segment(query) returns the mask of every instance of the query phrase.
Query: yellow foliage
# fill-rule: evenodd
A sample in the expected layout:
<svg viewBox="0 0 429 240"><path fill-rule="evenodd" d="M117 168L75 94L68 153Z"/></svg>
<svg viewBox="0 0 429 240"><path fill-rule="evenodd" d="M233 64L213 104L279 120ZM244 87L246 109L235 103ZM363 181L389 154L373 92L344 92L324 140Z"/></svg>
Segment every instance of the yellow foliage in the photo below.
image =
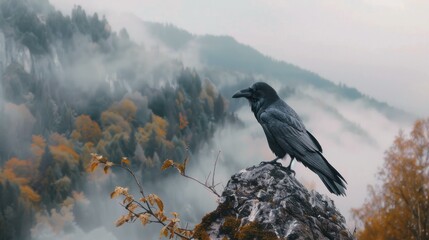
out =
<svg viewBox="0 0 429 240"><path fill-rule="evenodd" d="M164 205L162 200L155 194L149 194L148 197L147 197L150 204L153 205L156 203L158 207L160 213L161 212L162 212L164 208Z"/></svg>
<svg viewBox="0 0 429 240"><path fill-rule="evenodd" d="M94 172L97 167L98 167L99 163L100 162L91 162L88 168L87 169L88 172Z"/></svg>
<svg viewBox="0 0 429 240"><path fill-rule="evenodd" d="M130 219L130 215L123 215L118 219L117 220L115 224L117 228L118 227L124 224L124 223L129 221Z"/></svg>
<svg viewBox="0 0 429 240"><path fill-rule="evenodd" d="M123 99L121 102L113 104L109 109L109 111L119 114L122 118L129 122L130 122L135 119L137 108L133 101L129 99Z"/></svg>
<svg viewBox="0 0 429 240"><path fill-rule="evenodd" d="M119 114L111 111L104 111L101 115L101 121L104 128L103 136L104 138L109 140L115 136L117 134L129 133L131 131L131 127L129 123Z"/></svg>
<svg viewBox="0 0 429 240"><path fill-rule="evenodd" d="M167 121L165 120L161 117L154 114L152 116L152 121L155 125L155 127L154 129L156 133L158 138L166 139L165 138L167 129L167 125L168 125Z"/></svg>
<svg viewBox="0 0 429 240"><path fill-rule="evenodd" d="M179 113L179 129L183 129L187 127L189 123L187 119L186 115L185 115L181 113Z"/></svg>
<svg viewBox="0 0 429 240"><path fill-rule="evenodd" d="M31 162L27 160L21 160L17 158L14 157L7 161L4 166L5 169L12 169L14 172L24 174L29 175L31 174L32 166Z"/></svg>
<svg viewBox="0 0 429 240"><path fill-rule="evenodd" d="M417 121L409 137L402 133L397 136L393 144L386 153L384 165L378 174L378 176L382 183L382 187L369 187L369 197L361 208L355 209L353 211L355 218L362 223L363 228L357 232L358 239L426 239L429 235L429 222L424 219L429 219L429 119Z"/></svg>
<svg viewBox="0 0 429 240"><path fill-rule="evenodd" d="M139 218L141 221L142 225L146 225L148 222L149 224L149 222L151 215L148 213L143 213L145 214L141 214L140 213Z"/></svg>
<svg viewBox="0 0 429 240"><path fill-rule="evenodd" d="M33 135L32 137L31 150L33 154L36 158L36 159L40 160L40 159L44 152L44 149L46 145L45 139L42 136L38 135Z"/></svg>
<svg viewBox="0 0 429 240"><path fill-rule="evenodd" d="M166 160L165 162L164 160L163 166L162 164L161 170L164 170L168 168L174 164L174 161L172 160Z"/></svg>
<svg viewBox="0 0 429 240"><path fill-rule="evenodd" d="M101 130L97 122L91 120L91 118L87 115L79 115L75 120L75 132L72 133L72 137L82 142L96 142L100 139L101 135Z"/></svg>
<svg viewBox="0 0 429 240"><path fill-rule="evenodd" d="M141 140L145 143L148 141L153 131L155 132L157 141L160 142L165 141L165 139L167 131L168 124L167 120L166 120L161 117L154 114L152 114L152 121L145 124L144 128L139 128L138 131L139 132L141 136Z"/></svg>
<svg viewBox="0 0 429 240"><path fill-rule="evenodd" d="M162 166L161 167L161 171L162 171L170 167L173 167L177 169L181 175L185 175L186 167L186 166L189 161L189 157L186 157L186 158L183 163L183 164L175 162L172 160L165 160Z"/></svg>
<svg viewBox="0 0 429 240"><path fill-rule="evenodd" d="M128 188L124 188L124 187L117 186L116 188L115 186L115 189L110 195L111 198L114 198L120 195L124 195L124 196L128 195Z"/></svg>
<svg viewBox="0 0 429 240"><path fill-rule="evenodd" d="M2 176L7 180L18 184L19 185L24 185L29 183L29 179L27 178L17 176L13 170L11 169L4 169L3 172Z"/></svg>
<svg viewBox="0 0 429 240"><path fill-rule="evenodd" d="M82 159L84 167L85 166L87 166L91 157L91 153L96 152L96 150L94 146L94 143L90 142L86 142L81 149L80 159Z"/></svg>
<svg viewBox="0 0 429 240"><path fill-rule="evenodd" d="M74 141L79 141L82 137L80 133L78 131L74 130L73 130L71 134L71 139L76 140Z"/></svg>
<svg viewBox="0 0 429 240"><path fill-rule="evenodd" d="M50 146L50 150L55 160L62 162L66 161L70 164L73 165L78 163L79 159L79 154L76 153L71 147L61 144L60 145L54 146Z"/></svg>
<svg viewBox="0 0 429 240"><path fill-rule="evenodd" d="M124 157L122 157L121 162L122 165L130 165L130 160L128 158Z"/></svg>
<svg viewBox="0 0 429 240"><path fill-rule="evenodd" d="M168 235L168 230L167 226L164 226L160 231L160 238L165 237L169 236Z"/></svg>
<svg viewBox="0 0 429 240"><path fill-rule="evenodd" d="M50 140L51 145L65 145L72 148L73 147L73 143L72 143L64 136L55 132L56 133L52 133L49 138Z"/></svg>
<svg viewBox="0 0 429 240"><path fill-rule="evenodd" d="M23 185L28 184L32 176L33 172L33 166L31 162L27 160L21 160L17 158L12 158L5 163L2 176L6 179L19 185Z"/></svg>
<svg viewBox="0 0 429 240"><path fill-rule="evenodd" d="M101 122L103 127L103 131L102 135L105 140L109 142L113 141L119 135L128 135L131 131L131 127L130 122L134 120L136 114L137 108L133 102L129 99L125 99L120 102L113 104L109 109L101 114Z"/></svg>
<svg viewBox="0 0 429 240"><path fill-rule="evenodd" d="M20 187L21 195L23 198L28 200L34 203L36 203L40 201L41 199L40 195L33 190L30 186L26 185Z"/></svg>

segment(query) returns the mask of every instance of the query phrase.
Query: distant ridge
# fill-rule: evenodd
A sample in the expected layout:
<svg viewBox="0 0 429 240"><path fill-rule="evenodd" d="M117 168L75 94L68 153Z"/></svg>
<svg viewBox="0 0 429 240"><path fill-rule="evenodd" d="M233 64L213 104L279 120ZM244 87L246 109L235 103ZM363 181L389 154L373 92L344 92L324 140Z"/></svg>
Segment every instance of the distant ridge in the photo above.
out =
<svg viewBox="0 0 429 240"><path fill-rule="evenodd" d="M218 70L223 71L241 72L245 74L254 75L263 75L277 79L289 87L308 86L316 88L333 94L351 101L356 100L362 100L375 109L388 117L401 121L409 121L417 118L414 115L398 108L389 105L364 94L355 88L342 84L336 84L310 71L301 68L292 64L274 59L261 53L257 50L247 45L238 42L230 36L194 35L171 24L164 24L152 22L142 22L152 35L168 47L174 50L179 51L185 48L192 41L196 42L200 48L200 60L206 65Z"/></svg>

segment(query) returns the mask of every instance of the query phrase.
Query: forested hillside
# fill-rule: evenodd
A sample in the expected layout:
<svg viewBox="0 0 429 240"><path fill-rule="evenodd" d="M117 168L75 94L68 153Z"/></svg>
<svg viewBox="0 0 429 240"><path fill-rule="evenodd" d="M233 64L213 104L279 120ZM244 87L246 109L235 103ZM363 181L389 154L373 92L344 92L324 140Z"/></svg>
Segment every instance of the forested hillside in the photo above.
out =
<svg viewBox="0 0 429 240"><path fill-rule="evenodd" d="M93 151L117 161L124 156L129 157L133 167L143 179L156 179L160 163L168 158L183 159L187 148L192 152L197 151L200 145L211 139L216 128L227 120L234 121L234 117L227 114L225 100L209 80L202 80L196 71L185 67L179 62L168 58L134 43L129 38L125 28L118 33L111 30L107 20L95 14L89 15L80 7L76 7L69 17L56 10L46 1L32 0L0 0L0 7L0 233L0 239L28 239L32 226L40 222L44 213L60 210L71 199L75 201L85 195L84 186L89 180L85 169Z"/></svg>

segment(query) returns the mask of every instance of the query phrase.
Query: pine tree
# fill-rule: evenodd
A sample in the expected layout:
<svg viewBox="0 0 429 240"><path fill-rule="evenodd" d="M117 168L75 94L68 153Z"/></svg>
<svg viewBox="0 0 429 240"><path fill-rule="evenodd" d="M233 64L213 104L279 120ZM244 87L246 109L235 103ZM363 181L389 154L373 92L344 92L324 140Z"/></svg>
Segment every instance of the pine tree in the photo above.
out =
<svg viewBox="0 0 429 240"><path fill-rule="evenodd" d="M222 120L224 115L225 109L225 105L223 97L219 94L214 103L214 116L215 120L219 122L220 121Z"/></svg>
<svg viewBox="0 0 429 240"><path fill-rule="evenodd" d="M152 131L149 139L144 149L145 155L147 157L153 157L158 145L156 139L156 133L153 131Z"/></svg>
<svg viewBox="0 0 429 240"><path fill-rule="evenodd" d="M49 148L49 146L50 145L46 144L45 149L43 154L38 168L40 177L41 176L43 176L46 170L49 166L53 166L54 162L54 159L52 154Z"/></svg>

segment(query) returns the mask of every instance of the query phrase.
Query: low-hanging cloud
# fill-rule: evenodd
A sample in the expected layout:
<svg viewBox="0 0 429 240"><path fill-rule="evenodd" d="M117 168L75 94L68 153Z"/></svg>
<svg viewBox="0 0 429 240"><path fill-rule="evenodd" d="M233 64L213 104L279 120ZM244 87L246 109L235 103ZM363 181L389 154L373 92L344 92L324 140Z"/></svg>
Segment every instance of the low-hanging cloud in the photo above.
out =
<svg viewBox="0 0 429 240"><path fill-rule="evenodd" d="M171 59L179 60L184 66L192 67L198 69L204 67L200 60L199 54L200 52L200 44L194 39L192 39L179 49L173 49L163 44L161 40L154 36L145 22L132 13L120 13L113 11L109 11L105 13L109 21L109 23L112 27L112 29L119 32L121 29L125 28L130 35L130 39L137 43L142 45L146 49L156 51L158 54L167 56Z"/></svg>

